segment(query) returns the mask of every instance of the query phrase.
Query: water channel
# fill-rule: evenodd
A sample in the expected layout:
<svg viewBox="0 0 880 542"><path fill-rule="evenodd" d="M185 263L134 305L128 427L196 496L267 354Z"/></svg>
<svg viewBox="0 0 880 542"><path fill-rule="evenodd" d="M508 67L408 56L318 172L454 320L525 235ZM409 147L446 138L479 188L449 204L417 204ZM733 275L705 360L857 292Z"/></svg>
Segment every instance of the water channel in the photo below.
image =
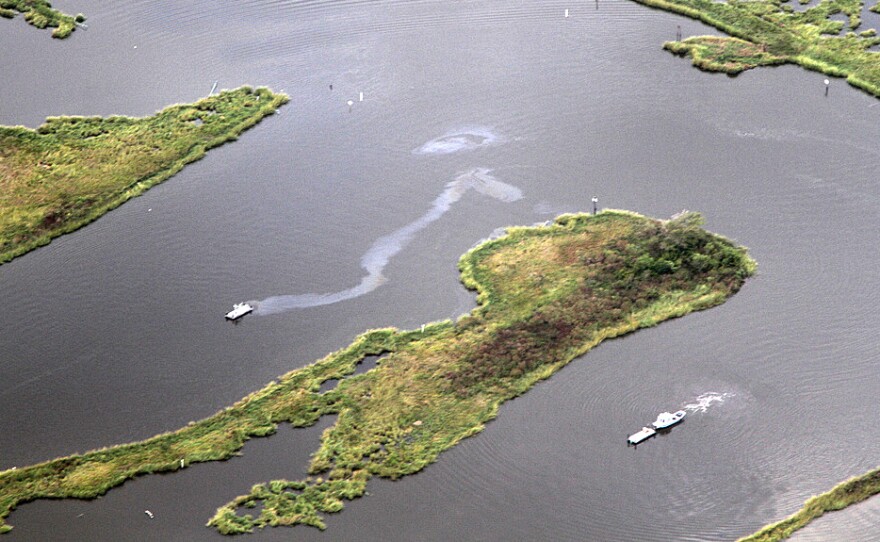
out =
<svg viewBox="0 0 880 542"><path fill-rule="evenodd" d="M328 519L328 530L269 528L253 540L732 540L792 512L809 496L880 464L874 394L880 383L878 257L880 102L835 79L826 98L822 75L791 66L747 72L737 78L703 73L660 48L680 24L685 35L716 33L692 21L621 0L577 2L511 0L235 1L56 0L56 8L89 14L89 26L62 43L18 20L0 23L0 123L35 127L49 115L147 115L171 103L194 101L218 86L263 85L289 93L292 102L239 139L83 229L0 268L0 469L148 437L209 415L282 374L344 346L362 330L390 325L407 328L464 314L475 302L457 281L457 257L502 226L543 222L562 212L587 210L594 194L602 205L665 218L685 208L705 213L708 227L749 247L760 266L758 276L723 306L608 342L501 409L497 419L421 473L396 482L372 480L368 494ZM95 501L37 501L11 514L9 541L92 540L221 540L204 525L216 507L268 478L301 478L322 429L284 429L276 436L247 443L241 458L133 481ZM334 302L262 311L233 326L221 317L236 301L343 292ZM841 525L876 525L876 502L822 520L798 536L803 540L839 540ZM691 413L682 426L633 450L624 438L660 412L686 407ZM865 527L847 539L880 540ZM457 185L454 201L439 200Z"/></svg>

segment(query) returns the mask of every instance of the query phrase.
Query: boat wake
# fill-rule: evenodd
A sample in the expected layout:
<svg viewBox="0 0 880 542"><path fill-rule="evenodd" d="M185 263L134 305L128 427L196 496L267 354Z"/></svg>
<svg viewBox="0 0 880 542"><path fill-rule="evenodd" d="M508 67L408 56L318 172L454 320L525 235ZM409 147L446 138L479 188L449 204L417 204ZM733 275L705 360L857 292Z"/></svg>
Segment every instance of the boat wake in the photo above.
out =
<svg viewBox="0 0 880 542"><path fill-rule="evenodd" d="M735 394L727 392L722 393L712 392L708 392L700 395L695 399L696 402L684 405L683 409L691 413L708 411L713 404L723 404L726 400L735 396Z"/></svg>
<svg viewBox="0 0 880 542"><path fill-rule="evenodd" d="M401 251L411 242L415 235L444 214L471 189L477 192L503 202L512 202L522 198L522 191L518 188L500 181L491 175L491 170L486 168L474 168L459 175L452 181L447 184L444 190L434 201L431 209L416 220L397 230L376 240L370 248L361 258L361 266L367 273L358 285L338 292L321 294L313 293L275 296L256 302L256 314L268 315L290 310L328 305L352 299L373 291L386 281L383 271L390 259Z"/></svg>

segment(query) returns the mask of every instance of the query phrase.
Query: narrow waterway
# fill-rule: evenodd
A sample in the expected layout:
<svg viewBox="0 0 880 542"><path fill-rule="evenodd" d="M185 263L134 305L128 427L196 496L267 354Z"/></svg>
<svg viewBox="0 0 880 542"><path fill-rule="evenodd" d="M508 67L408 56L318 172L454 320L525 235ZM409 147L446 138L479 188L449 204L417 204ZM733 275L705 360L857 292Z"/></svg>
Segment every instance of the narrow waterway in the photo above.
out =
<svg viewBox="0 0 880 542"><path fill-rule="evenodd" d="M89 27L60 42L18 20L0 23L0 123L35 127L49 115L147 115L171 103L193 101L218 86L265 85L292 96L281 112L167 181L88 226L0 268L0 469L154 435L211 414L280 375L346 345L363 330L390 325L408 328L466 313L475 299L458 284L456 262L462 253L503 226L533 224L565 212L590 209L591 202L664 218L685 208L705 213L708 228L750 247L760 274L723 306L606 343L503 408L482 433L447 452L422 473L396 482L373 480L368 495L328 519L328 529L266 529L259 540L731 540L792 512L809 496L880 464L873 394L880 384L876 308L880 302L878 252L880 102L834 79L826 99L822 75L791 67L755 70L734 78L703 73L660 48L681 27L685 35L716 33L694 22L622 0L572 3L525 1L206 1L185 2L56 0L56 8L89 14ZM283 429L280 435L247 444L240 459L134 481L93 502L36 502L12 513L10 541L221 539L204 525L215 508L268 477L301 477L320 431ZM624 439L661 411L687 407L691 413L681 426L633 450ZM235 301L280 299L281 310L258 311L234 326L222 319ZM838 539L831 515L801 535L809 541ZM309 294L338 296L333 303L287 303ZM844 513L850 518L876 518L874 503Z"/></svg>

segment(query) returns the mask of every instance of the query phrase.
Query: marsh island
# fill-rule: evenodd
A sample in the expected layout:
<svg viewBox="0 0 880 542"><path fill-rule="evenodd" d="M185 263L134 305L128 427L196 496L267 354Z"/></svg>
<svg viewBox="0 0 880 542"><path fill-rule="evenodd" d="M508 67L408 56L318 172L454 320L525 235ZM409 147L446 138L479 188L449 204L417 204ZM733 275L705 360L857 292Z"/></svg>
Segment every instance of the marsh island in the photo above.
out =
<svg viewBox="0 0 880 542"><path fill-rule="evenodd" d="M232 140L286 103L287 97L264 88L244 87L205 98L194 103L171 106L150 117L52 117L35 130L23 127L0 127L0 264L50 242L54 237L76 230L152 186L169 178L189 163L199 159L210 149Z"/></svg>
<svg viewBox="0 0 880 542"><path fill-rule="evenodd" d="M363 333L347 347L305 367L290 372L217 414L174 431L142 441L75 455L0 473L0 518L6 518L16 506L40 498L94 498L135 476L181 469L192 463L226 459L240 450L247 439L272 435L283 422L299 427L311 426L323 415L337 415L336 423L325 432L308 468L312 476L301 480L277 480L255 485L249 494L237 497L220 508L208 524L229 535L267 526L305 524L325 528L324 514L341 511L344 501L363 496L371 476L396 479L419 471L456 443L481 431L505 401L522 394L604 340L720 304L739 289L756 268L743 247L701 228L701 216L687 213L665 222L626 212L608 211L595 215L564 215L544 226L510 228L503 237L482 243L460 259L461 282L477 293L478 307L456 321L433 322L417 330L378 329ZM370 355L382 356L376 368L354 376L357 364ZM321 392L322 383L339 380L332 390ZM257 517L246 511L261 504Z"/></svg>
<svg viewBox="0 0 880 542"><path fill-rule="evenodd" d="M649 6L693 18L727 33L730 37L701 36L668 43L664 46L674 53L691 56L695 65L702 69L733 74L758 66L791 63L832 76L845 78L849 83L880 98L880 54L870 49L880 44L874 28L857 32L861 24L862 0L821 0L818 4L797 10L788 2L776 0L725 1L703 0L634 0Z"/></svg>

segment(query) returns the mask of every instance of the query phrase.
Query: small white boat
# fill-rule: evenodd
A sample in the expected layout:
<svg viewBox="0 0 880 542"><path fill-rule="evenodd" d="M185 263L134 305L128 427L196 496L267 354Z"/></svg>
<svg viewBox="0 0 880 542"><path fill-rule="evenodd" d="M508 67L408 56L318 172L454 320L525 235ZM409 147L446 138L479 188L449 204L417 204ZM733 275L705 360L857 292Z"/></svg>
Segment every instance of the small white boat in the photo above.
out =
<svg viewBox="0 0 880 542"><path fill-rule="evenodd" d="M678 423L684 419L686 412L682 410L680 410L674 413L662 412L652 424L654 429L662 429L670 427Z"/></svg>
<svg viewBox="0 0 880 542"><path fill-rule="evenodd" d="M224 317L228 320L236 320L253 311L254 307L247 303L238 303L233 305L233 310L229 311Z"/></svg>
<svg viewBox="0 0 880 542"><path fill-rule="evenodd" d="M653 428L645 426L638 432L628 437L628 443L631 444L636 445L645 440L655 435L656 432Z"/></svg>

